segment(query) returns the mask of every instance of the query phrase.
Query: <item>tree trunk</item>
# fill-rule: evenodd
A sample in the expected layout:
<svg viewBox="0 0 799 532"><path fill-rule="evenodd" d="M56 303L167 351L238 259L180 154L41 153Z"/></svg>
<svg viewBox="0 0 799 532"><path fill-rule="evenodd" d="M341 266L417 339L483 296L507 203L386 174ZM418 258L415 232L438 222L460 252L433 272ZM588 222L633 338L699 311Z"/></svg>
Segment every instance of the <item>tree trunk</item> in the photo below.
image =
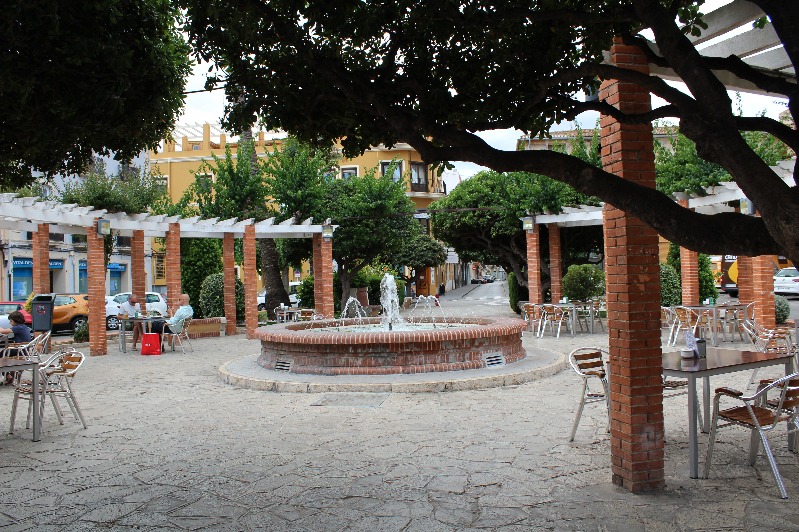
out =
<svg viewBox="0 0 799 532"><path fill-rule="evenodd" d="M262 266L262 273L264 284L264 288L266 291L265 304L270 317L274 317L274 309L282 303L286 305L290 305L289 297L283 284L281 271L279 263L279 258L274 239L270 239L264 238L259 240L261 252Z"/></svg>
<svg viewBox="0 0 799 532"><path fill-rule="evenodd" d="M342 288L340 303L340 307L343 312L345 306L348 299L351 288L351 282L352 274L345 268L340 267L338 272L339 276L339 280Z"/></svg>

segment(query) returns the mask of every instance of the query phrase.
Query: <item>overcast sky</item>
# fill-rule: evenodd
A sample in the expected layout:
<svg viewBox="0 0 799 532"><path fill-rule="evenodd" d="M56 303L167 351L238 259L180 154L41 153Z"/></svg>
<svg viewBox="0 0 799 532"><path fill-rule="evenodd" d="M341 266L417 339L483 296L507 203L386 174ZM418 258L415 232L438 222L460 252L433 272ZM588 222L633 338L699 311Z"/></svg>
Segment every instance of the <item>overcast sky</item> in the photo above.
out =
<svg viewBox="0 0 799 532"><path fill-rule="evenodd" d="M224 90L211 91L187 95L184 113L179 120L179 124L215 123L220 121L224 111L225 99ZM765 96L746 94L742 94L743 114L750 116L765 111L767 117L775 118L786 108L783 100ZM522 135L520 131L509 129L485 131L478 134L489 144L497 149L514 150L518 139ZM203 89L208 69L206 65L197 65L187 84L187 91ZM461 179L470 177L484 168L469 162L453 162ZM582 128L593 128L598 117L598 113L584 113L577 118ZM703 12L709 12L732 0L708 0L703 7ZM458 174L448 173L445 177L448 189L457 184ZM574 129L574 122L558 124L554 130ZM665 103L655 97L652 105L657 107ZM684 85L673 83L675 87L685 90ZM731 92L731 97L734 102L736 98Z"/></svg>

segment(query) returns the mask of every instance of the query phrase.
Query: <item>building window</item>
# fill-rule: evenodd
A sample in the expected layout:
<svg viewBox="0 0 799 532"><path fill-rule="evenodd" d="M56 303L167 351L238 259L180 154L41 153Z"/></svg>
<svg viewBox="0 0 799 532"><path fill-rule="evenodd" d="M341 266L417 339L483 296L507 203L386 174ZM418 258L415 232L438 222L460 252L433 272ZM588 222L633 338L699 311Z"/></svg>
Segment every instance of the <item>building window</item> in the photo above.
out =
<svg viewBox="0 0 799 532"><path fill-rule="evenodd" d="M428 192L428 178L427 167L424 163L418 162L410 162L411 192Z"/></svg>
<svg viewBox="0 0 799 532"><path fill-rule="evenodd" d="M195 182L197 186L201 191L205 189L210 190L215 182L215 175L210 173L195 173Z"/></svg>
<svg viewBox="0 0 799 532"><path fill-rule="evenodd" d="M429 218L417 218L417 219L419 223L422 228L424 234L429 235L430 235L430 227Z"/></svg>
<svg viewBox="0 0 799 532"><path fill-rule="evenodd" d="M169 185L168 176L162 175L153 175L153 182L155 187L159 192L166 193L168 192Z"/></svg>
<svg viewBox="0 0 799 532"><path fill-rule="evenodd" d="M394 165L394 170L392 175L392 179L396 182L401 182L402 178L402 161L393 161ZM392 161L384 161L380 163L381 175L385 175L388 171L390 166L392 165Z"/></svg>
<svg viewBox="0 0 799 532"><path fill-rule="evenodd" d="M58 233L50 233L49 236L49 240L52 242L64 242L64 234Z"/></svg>
<svg viewBox="0 0 799 532"><path fill-rule="evenodd" d="M116 244L115 242L116 248L130 248L131 244L131 237L125 236L116 236Z"/></svg>
<svg viewBox="0 0 799 532"><path fill-rule="evenodd" d="M195 151L199 151L200 149L200 145L196 144L192 145L192 150Z"/></svg>
<svg viewBox="0 0 799 532"><path fill-rule="evenodd" d="M165 253L161 252L153 252L154 274L155 280L165 280L166 278L165 272L166 268L166 258Z"/></svg>
<svg viewBox="0 0 799 532"><path fill-rule="evenodd" d="M348 167L341 167L341 178L344 179L358 176L358 166L352 166Z"/></svg>

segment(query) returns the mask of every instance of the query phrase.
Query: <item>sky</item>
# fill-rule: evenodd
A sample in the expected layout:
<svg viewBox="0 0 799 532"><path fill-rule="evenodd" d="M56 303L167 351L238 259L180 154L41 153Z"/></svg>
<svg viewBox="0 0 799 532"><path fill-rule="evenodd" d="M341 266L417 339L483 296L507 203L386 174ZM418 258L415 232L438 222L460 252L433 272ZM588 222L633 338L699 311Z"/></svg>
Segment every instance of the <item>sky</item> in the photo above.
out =
<svg viewBox="0 0 799 532"><path fill-rule="evenodd" d="M224 90L187 94L183 116L178 120L178 124L215 123L220 122L224 111L225 99ZM750 94L741 94L744 115L751 116L763 112L769 117L776 118L785 108L784 103L773 97ZM493 147L505 150L515 150L516 142L524 133L511 129L485 131L477 134ZM448 171L443 175L449 191L461 180L472 176L485 168L469 162L460 162L454 161L455 171ZM208 70L207 65L197 65L187 83L187 91L203 89ZM578 115L577 120L582 128L587 129L593 128L598 117L598 113L591 112ZM732 0L708 0L703 7L703 12L710 12ZM574 122L557 124L552 130L574 129ZM656 98L653 101L653 106L657 107L666 103ZM670 83L681 90L688 92L683 84ZM735 95L730 93L731 100L735 101Z"/></svg>

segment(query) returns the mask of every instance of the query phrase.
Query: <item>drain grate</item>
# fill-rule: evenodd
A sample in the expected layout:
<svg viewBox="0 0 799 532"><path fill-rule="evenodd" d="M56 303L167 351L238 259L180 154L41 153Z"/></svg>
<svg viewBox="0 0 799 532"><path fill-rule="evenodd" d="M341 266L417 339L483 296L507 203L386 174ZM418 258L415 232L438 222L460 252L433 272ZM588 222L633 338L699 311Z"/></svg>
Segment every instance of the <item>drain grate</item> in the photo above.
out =
<svg viewBox="0 0 799 532"><path fill-rule="evenodd" d="M493 354L487 354L483 357L487 367L492 367L503 366L506 364L504 356L500 353Z"/></svg>
<svg viewBox="0 0 799 532"><path fill-rule="evenodd" d="M275 363L275 371L289 372L291 368L291 360L277 360Z"/></svg>

